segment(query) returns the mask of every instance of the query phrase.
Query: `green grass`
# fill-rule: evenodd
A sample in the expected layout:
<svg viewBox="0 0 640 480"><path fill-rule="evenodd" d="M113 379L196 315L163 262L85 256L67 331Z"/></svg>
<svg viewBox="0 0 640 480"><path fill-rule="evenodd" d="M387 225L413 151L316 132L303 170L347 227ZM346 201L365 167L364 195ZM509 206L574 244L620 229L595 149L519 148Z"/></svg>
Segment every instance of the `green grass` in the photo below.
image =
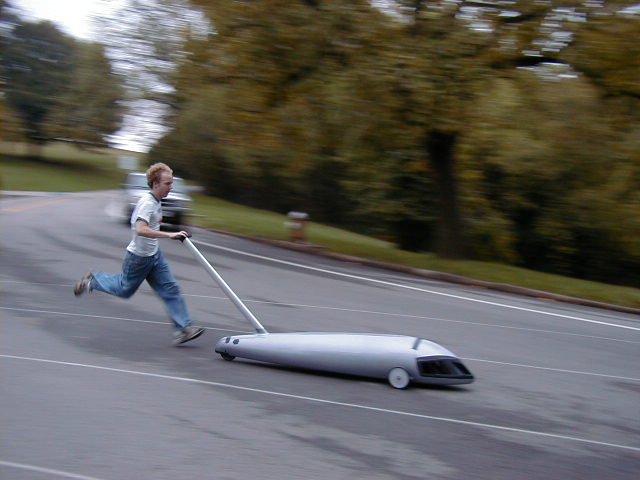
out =
<svg viewBox="0 0 640 480"><path fill-rule="evenodd" d="M487 262L443 260L431 253L416 253L399 250L388 242L327 226L309 222L307 229L307 241L328 250L354 256L401 264L417 268L452 273L484 281L516 285L580 298L633 307L640 307L640 289L611 285L538 272L512 266ZM287 219L286 215L241 206L222 200L197 194L194 198L196 215L191 222L201 226L237 233L279 240L288 240Z"/></svg>
<svg viewBox="0 0 640 480"><path fill-rule="evenodd" d="M26 145L17 143L0 142L0 151L2 155L0 165L0 189L8 190L57 191L61 192L109 189L118 188L124 176L122 171L117 169L117 158L121 151L105 149L94 149L90 151L78 149L68 144L56 144L48 145L41 150L42 158L36 159L29 156L29 150Z"/></svg>
<svg viewBox="0 0 640 480"><path fill-rule="evenodd" d="M446 261L428 253L413 253L396 249L391 243L309 221L307 228L307 241L334 252L406 265L417 268L453 273L480 280L517 285L565 295L632 307L640 307L640 289L616 286L547 274L501 264L472 261ZM124 173L116 168L119 151L84 152L67 145L53 145L44 150L44 161L29 160L22 156L25 152L9 145L0 143L0 150L3 154L0 170L3 190L71 191L109 189L118 188ZM196 194L194 198L194 216L190 218L191 223L205 227L246 235L281 240L288 240L287 215L237 205L223 200Z"/></svg>

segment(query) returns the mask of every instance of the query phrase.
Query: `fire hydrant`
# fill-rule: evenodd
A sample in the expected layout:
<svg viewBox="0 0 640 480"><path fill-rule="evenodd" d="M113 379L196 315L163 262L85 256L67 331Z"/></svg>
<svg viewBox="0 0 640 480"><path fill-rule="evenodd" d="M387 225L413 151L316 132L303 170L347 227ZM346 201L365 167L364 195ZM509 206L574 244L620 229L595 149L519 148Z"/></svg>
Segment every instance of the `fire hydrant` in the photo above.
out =
<svg viewBox="0 0 640 480"><path fill-rule="evenodd" d="M301 242L305 241L306 237L306 223L309 218L309 214L302 212L292 211L287 214L289 221L285 222L285 225L288 227L290 240L293 242Z"/></svg>

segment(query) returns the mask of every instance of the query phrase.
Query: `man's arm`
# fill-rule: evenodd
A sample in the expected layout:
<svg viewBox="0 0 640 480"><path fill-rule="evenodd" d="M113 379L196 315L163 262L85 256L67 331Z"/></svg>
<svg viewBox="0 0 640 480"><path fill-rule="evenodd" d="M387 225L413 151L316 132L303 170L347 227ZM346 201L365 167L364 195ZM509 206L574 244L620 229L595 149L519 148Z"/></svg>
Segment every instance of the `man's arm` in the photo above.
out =
<svg viewBox="0 0 640 480"><path fill-rule="evenodd" d="M159 230L155 230L150 227L144 220L138 219L135 223L135 230L137 234L144 237L153 238L165 238L178 239L181 237L188 237L189 235L186 231L172 232L164 232Z"/></svg>

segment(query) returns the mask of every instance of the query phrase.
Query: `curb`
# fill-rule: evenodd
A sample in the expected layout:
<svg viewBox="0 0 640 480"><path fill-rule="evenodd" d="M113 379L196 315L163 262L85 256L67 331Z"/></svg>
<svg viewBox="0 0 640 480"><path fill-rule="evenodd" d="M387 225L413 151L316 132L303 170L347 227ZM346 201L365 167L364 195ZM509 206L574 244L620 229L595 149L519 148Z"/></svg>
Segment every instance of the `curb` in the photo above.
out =
<svg viewBox="0 0 640 480"><path fill-rule="evenodd" d="M553 301L609 310L625 313L640 315L640 308L629 307L591 300L557 294L550 292L507 284L485 281L448 273L416 268L398 264L342 254L325 250L317 245L270 239L262 237L255 237L209 228L203 229L225 235L240 238L258 243L269 245L346 262L399 272L424 278L491 290L518 295Z"/></svg>

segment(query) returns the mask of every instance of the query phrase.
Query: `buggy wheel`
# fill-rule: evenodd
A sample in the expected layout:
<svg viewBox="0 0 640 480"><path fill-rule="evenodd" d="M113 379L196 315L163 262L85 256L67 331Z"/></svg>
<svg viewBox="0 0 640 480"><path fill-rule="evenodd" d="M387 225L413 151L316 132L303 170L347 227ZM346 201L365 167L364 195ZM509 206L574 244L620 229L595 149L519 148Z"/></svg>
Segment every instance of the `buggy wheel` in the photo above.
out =
<svg viewBox="0 0 640 480"><path fill-rule="evenodd" d="M410 378L408 372L404 369L400 367L396 367L391 369L388 375L388 381L390 385L394 388L399 389L406 389L410 382Z"/></svg>
<svg viewBox="0 0 640 480"><path fill-rule="evenodd" d="M221 352L220 355L224 360L229 361L233 361L236 357L229 354L225 352Z"/></svg>

